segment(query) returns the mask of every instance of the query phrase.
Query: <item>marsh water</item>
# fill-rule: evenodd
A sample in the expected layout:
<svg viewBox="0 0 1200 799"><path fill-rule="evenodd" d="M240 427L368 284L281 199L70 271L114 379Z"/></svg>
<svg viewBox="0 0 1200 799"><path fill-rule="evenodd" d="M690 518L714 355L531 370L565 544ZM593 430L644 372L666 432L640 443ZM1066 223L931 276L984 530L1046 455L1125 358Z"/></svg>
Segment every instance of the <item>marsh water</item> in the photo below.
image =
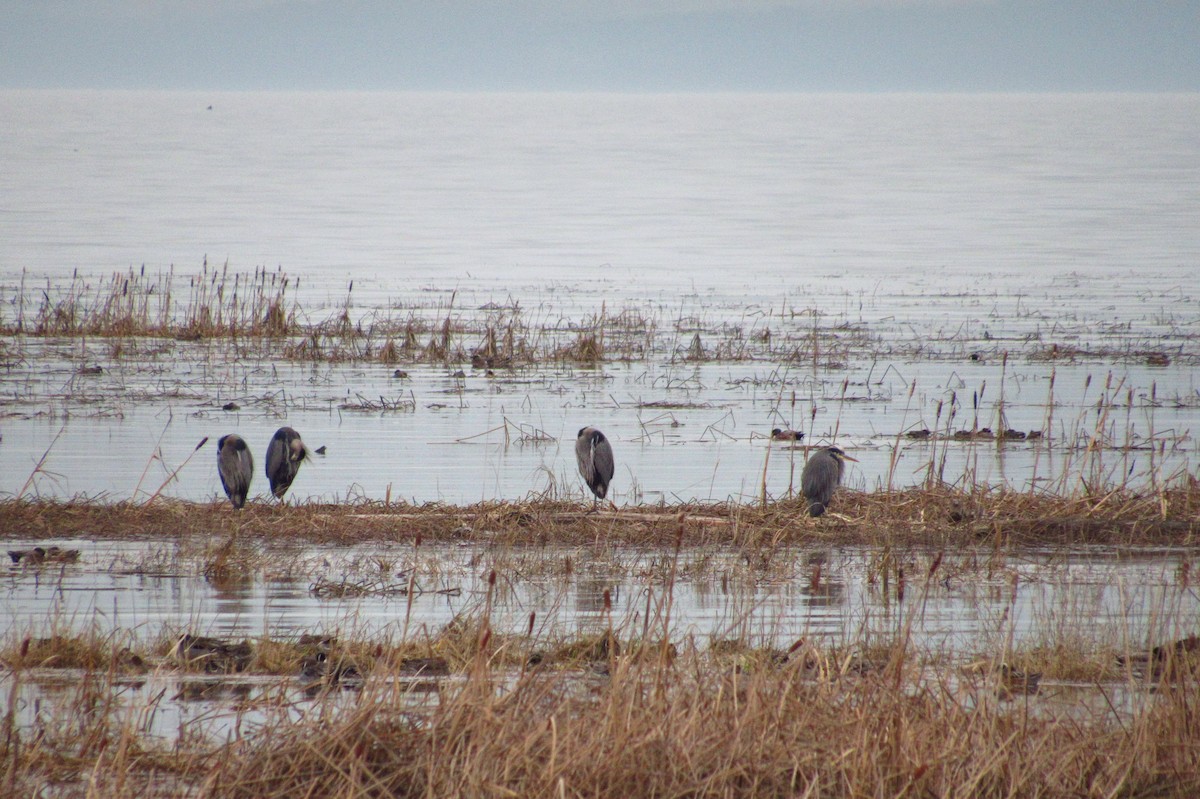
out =
<svg viewBox="0 0 1200 799"><path fill-rule="evenodd" d="M684 551L676 562L661 551L604 547L494 548L483 542L432 548L382 544L345 548L267 546L262 573L233 581L203 578L203 542L79 542L79 562L38 568L12 565L3 576L1 636L8 640L99 632L119 646L152 649L186 631L201 631L228 641L297 641L301 635L333 636L346 641L431 641L457 616L472 618L485 611L499 634L531 635L531 653L615 627L621 637L672 641L678 646L714 651L727 641L781 652L801 638L825 650L906 639L944 680L962 679L964 665L1038 647L1096 646L1110 652L1137 651L1149 642L1176 639L1200 624L1200 599L1187 581L1186 551L1083 549L1004 554L984 549L945 556L918 550L892 554L910 580L897 584L895 566L881 569L877 551L825 546L777 553L771 563L754 566L735 550ZM128 710L142 733L171 740L241 734L281 713L296 719L319 711L301 675L210 675L178 671L165 655L149 672L117 678L111 700ZM24 679L17 708L20 724L47 723L93 688L69 673L33 670ZM1138 699L1119 683L1099 692L1087 684L1046 681L1038 705L1070 712L1119 713ZM436 683L400 684L415 705L436 701ZM320 588L329 584L371 586L361 594L341 597Z"/></svg>
<svg viewBox="0 0 1200 799"><path fill-rule="evenodd" d="M0 494L113 501L162 495L205 503L220 498L213 443L223 433L241 432L261 465L272 431L287 423L323 452L301 468L290 501L362 498L460 503L541 495L583 497L572 454L577 429L600 426L616 449L615 504L769 499L795 492L808 443L836 442L855 457L844 484L860 492L939 481L1069 494L1085 486L1147 490L1197 474L1200 340L1200 98L1193 95L512 95L97 93L2 91L0 107L0 324L15 332L0 340ZM706 553L673 588L672 636L745 636L783 647L797 636L840 637L912 624L923 645L969 655L1071 628L1098 624L1111 644L1143 645L1195 626L1196 596L1177 575L1188 552L1034 551L1012 560L965 553L902 600L874 579L872 551L792 552L783 571L756 575L731 552ZM288 568L228 586L199 578L198 555L175 542L79 542L81 564L4 574L3 623L9 636L98 627L146 638L187 629L234 638L325 631L394 635L435 628L481 602L485 543L444 550L421 575L422 595L330 601L313 595L312 582L383 568L398 581L409 553L304 549L279 553ZM284 342L28 336L29 323L66 296L98 297L115 274L137 276L155 308L170 288L178 309L199 283L257 274L288 281L288 301L305 327L416 320L423 345L446 319L457 329L462 360L380 359L379 352L286 358ZM565 635L606 622L601 595L609 589L617 621L636 628L662 592L661 553L600 550L592 576L513 579L493 613L502 628L523 629L534 612L542 635ZM511 329L539 356L511 367L472 368L469 357L491 330ZM608 353L597 363L550 355L602 328ZM1042 434L1039 438L954 437L984 428ZM807 433L801 446L768 440L775 426ZM551 562L569 553L541 550L504 556ZM250 501L269 501L260 470ZM914 553L911 574L924 574L929 555Z"/></svg>
<svg viewBox="0 0 1200 799"><path fill-rule="evenodd" d="M469 364L282 357L278 341L258 349L173 341L7 338L0 375L0 492L120 499L162 494L203 501L220 495L211 443L225 432L241 432L260 461L273 430L286 422L327 453L302 470L291 492L298 499L384 498L455 502L581 492L572 457L573 435L587 423L603 428L616 448L615 502L748 499L767 494L786 495L805 452L769 452L764 434L776 427L800 429L815 443L836 441L859 458L846 483L859 491L921 483L932 469L944 480L1068 492L1086 483L1148 486L1195 471L1199 406L1196 278L1200 264L1200 99L1191 95L983 96L258 94L1 92L0 314L10 327L69 290L85 296L114 271L142 273L181 303L192 280L262 269L289 275L302 324L412 318L479 331L518 320L518 333L545 352L595 318L606 319L610 355L595 365L548 358L513 369L471 369ZM983 428L1043 432L1043 443L912 441L901 434L925 428L944 433ZM477 331L457 343L468 353L484 341Z"/></svg>
<svg viewBox="0 0 1200 799"><path fill-rule="evenodd" d="M659 549L533 547L497 548L481 541L448 548L382 544L348 548L268 546L261 554L265 565L259 575L229 580L204 577L204 560L212 554L197 542L81 542L78 564L12 565L4 571L4 613L0 636L39 630L49 621L58 633L112 626L147 644L192 629L229 639L273 637L292 640L306 634L401 638L430 636L457 616L479 614L490 596L492 626L507 633L526 633L533 613L536 637L553 641L599 632L611 623L639 636L653 629L674 639L743 639L778 648L806 635L837 642L873 633L886 637L906 628L923 649L970 655L1006 641L1022 646L1075 624L1088 624L1088 634L1119 647L1189 628L1200 616L1200 600L1185 577L1189 551L1084 548L1004 555L987 549L950 555L921 551L892 553L893 563L884 570L876 550L833 547L780 552L767 563L753 564L737 550L684 550L677 561ZM324 586L365 586L342 597ZM907 585L896 583L896 565L908 573ZM941 564L931 580L925 577L935 557ZM669 593L676 616L663 611ZM488 590L492 570L499 584Z"/></svg>

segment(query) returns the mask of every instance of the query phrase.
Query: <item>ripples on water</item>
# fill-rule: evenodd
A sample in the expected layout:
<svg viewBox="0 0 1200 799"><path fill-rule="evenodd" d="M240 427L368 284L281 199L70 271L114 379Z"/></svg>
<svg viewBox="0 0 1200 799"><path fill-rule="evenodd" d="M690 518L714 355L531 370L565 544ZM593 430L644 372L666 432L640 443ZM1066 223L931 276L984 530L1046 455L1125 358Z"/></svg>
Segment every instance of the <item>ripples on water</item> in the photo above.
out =
<svg viewBox="0 0 1200 799"><path fill-rule="evenodd" d="M204 553L186 542L82 542L71 545L81 548L80 564L32 569L13 565L5 576L3 635L41 626L49 618L83 630L95 619L149 641L190 629L225 637L296 637L305 633L398 637L411 608L403 595L334 599L313 588L326 579L336 582L368 579L404 586L416 569L410 622L434 633L459 614L478 612L484 604L490 570L502 575L491 620L498 631L522 633L535 612L539 637L562 638L600 630L607 622L603 593L613 596L613 618L637 633L644 629L648 598L655 608L665 595L671 557L657 550L537 548L494 548L485 543L443 548L382 545L344 549L268 547L263 573L235 581L204 578ZM1200 611L1200 602L1178 575L1184 552L1154 551L1135 554L1097 548L1002 555L988 550L942 556L935 578L926 585L925 576L937 553L914 551L893 556L909 576L907 588L885 583L878 552L845 547L781 552L769 564L753 567L741 552L709 550L682 553L673 594L676 614L668 623L672 637L745 638L778 647L804 635L831 640L855 639L865 631L887 636L911 623L915 642L924 648L976 652L1011 634L1018 645L1087 620L1089 635L1120 645L1187 628ZM651 611L649 623L660 626L669 621ZM574 564L570 571L551 568L566 558Z"/></svg>
<svg viewBox="0 0 1200 799"><path fill-rule="evenodd" d="M295 279L306 325L349 311L356 321L388 316L479 325L496 308L520 307L533 330L571 338L574 326L599 313L651 319L656 335L648 352L586 368L560 361L496 372L423 364L340 363L289 362L221 344L127 341L119 358L111 341L0 339L0 495L135 497L163 494L201 501L219 496L212 441L235 429L248 439L262 467L267 439L284 422L328 453L301 468L292 497L465 501L580 492L571 451L576 429L596 424L615 442L617 503L758 498L766 460L768 495L792 491L805 453L764 438L773 426L805 430L813 442L835 440L859 459L845 481L857 491L922 483L930 469L950 483L997 483L1069 493L1088 483L1145 487L1195 472L1198 413L1196 268L1200 259L1200 100L1195 96L606 96L96 93L0 91L0 323L11 325L72 284L130 268L195 276L205 261L239 272L279 268ZM838 549L780 554L786 573L755 574L734 552L691 553L676 587L672 636L736 637L785 646L800 635L838 641L911 628L922 646L967 656L1082 630L1117 647L1164 640L1196 627L1196 596L1175 578L1181 555L1092 551L948 556L934 583L912 580L903 602L873 577L873 552ZM280 572L226 585L203 580L197 554L181 544L81 542L81 565L4 574L5 635L102 628L150 639L187 629L230 637L287 636L320 630L369 635L402 635L405 599L318 600L308 589L316 576L358 574L378 551L282 551ZM601 551L572 554L595 569L507 583L493 616L499 629L521 631L536 612L541 636L569 635L604 624L604 589L627 626L643 625L647 601L663 593L657 552ZM431 631L481 602L486 545L443 550L413 605L413 624ZM906 430L1001 426L1047 434L1041 444L909 440ZM210 711L188 709L189 695L230 703L229 687L201 687L157 706L156 729L168 731ZM412 405L400 412L347 409L375 399ZM132 707L171 686L130 684ZM241 711L215 716L217 736L241 723ZM930 555L914 553L908 574L925 575ZM407 549L381 553L402 565ZM688 359L696 335L704 357ZM251 494L266 494L261 472Z"/></svg>
<svg viewBox="0 0 1200 799"><path fill-rule="evenodd" d="M73 270L95 275L132 266L195 275L204 259L240 270L281 267L296 279L306 324L332 317L349 297L353 314L441 314L516 303L544 326L630 309L658 323L663 352L594 369L548 366L454 380L455 367L405 366L411 378L398 382L386 366L234 361L225 349L172 347L163 354L114 359L109 342L8 342L0 382L0 493L20 492L47 447L51 454L29 489L43 495L149 496L203 437L239 430L261 456L272 431L285 421L330 454L303 470L292 491L299 498L392 497L459 502L578 490L569 446L578 427L598 424L617 444L617 502L757 497L767 445L754 434L789 425L858 451L848 484L862 490L921 482L931 459L943 460L942 478L1070 490L1083 475L1094 482L1143 485L1194 470L1200 390L1195 381L1197 305L1192 293L1200 241L1200 147L1194 134L1200 103L1194 96L545 96L3 92L0 239L0 312L7 324L68 283ZM1004 351L1004 408L1009 425L1073 446L1096 431L1100 393L1116 405L1103 436L1122 450L1085 466L1069 449L1021 446L933 449L903 441L894 467L891 449L898 432L935 425L937 404L958 399L956 426L996 426ZM706 354L765 330L801 343L815 324L830 339L867 340L845 358L690 361L677 356L699 332ZM200 454L163 493L202 501L220 494L210 451ZM778 497L794 486L794 454L772 454L766 489ZM356 398L412 401L413 413L345 413L337 406ZM495 431L507 421L546 432L554 442L517 446ZM1166 367L1147 366L1147 352L1169 355ZM1056 344L1072 356L1037 360ZM94 363L104 374L80 379L79 368Z"/></svg>
<svg viewBox="0 0 1200 799"><path fill-rule="evenodd" d="M202 578L204 553L193 543L144 542L81 543L80 563L35 569L13 566L5 573L1 635L9 641L27 636L116 630L118 645L138 638L145 647L188 630L226 638L295 640L303 633L333 634L344 640L412 640L432 636L459 614L477 614L484 607L490 569L499 572L490 618L498 633L525 634L532 613L536 640L545 643L603 631L610 620L603 595L612 596L611 619L626 637L666 635L681 646L691 640L702 651L728 638L783 649L801 636L823 647L905 639L945 670L977 658L1039 646L1124 651L1179 637L1200 623L1200 601L1179 574L1185 553L1167 551L1124 553L1108 549L1080 549L1003 555L986 550L942 556L929 552L892 553L909 578L907 587L883 580L879 552L835 547L778 552L769 567L750 567L741 553L720 550L684 551L678 563L670 613L664 613L670 565L662 552L621 549L494 549L483 543L424 550L418 559L412 546L377 545L337 550L269 546L266 575L227 582ZM169 668L117 681L113 700L146 716L140 724L146 733L173 738L190 725L218 738L279 712L296 720L319 709L304 702L307 694L295 675L223 678L177 674ZM336 581L364 577L407 585L411 574L415 597L320 598L312 589L324 576ZM49 708L74 701L75 678L34 673L23 687L18 712L23 720L41 697ZM1077 696L1068 686L1046 701L1072 706L1098 698ZM543 567L566 557L574 563L570 572ZM935 557L941 558L933 580L924 580Z"/></svg>

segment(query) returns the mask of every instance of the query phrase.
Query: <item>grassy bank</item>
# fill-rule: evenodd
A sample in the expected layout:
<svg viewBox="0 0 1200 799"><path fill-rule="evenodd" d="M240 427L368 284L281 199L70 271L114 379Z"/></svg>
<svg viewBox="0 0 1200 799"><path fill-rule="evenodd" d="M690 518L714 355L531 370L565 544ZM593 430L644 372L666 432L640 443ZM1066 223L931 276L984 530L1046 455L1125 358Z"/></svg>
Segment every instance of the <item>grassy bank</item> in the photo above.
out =
<svg viewBox="0 0 1200 799"><path fill-rule="evenodd" d="M52 540L82 537L100 539L210 537L234 534L319 543L347 543L373 541L449 541L479 538L506 544L585 544L597 541L638 546L732 546L755 547L821 543L874 546L900 545L945 548L980 545L1010 547L1091 545L1130 546L1165 545L1194 546L1200 543L1200 483L1190 479L1151 495L1117 490L1062 498L992 488L964 491L942 488L869 493L840 492L833 512L817 520L807 517L802 499L765 505L729 503L611 507L590 513L588 505L553 500L495 501L466 506L422 505L368 501L338 505L310 503L286 506L253 502L239 513L225 502L202 504L160 498L150 503L8 499L0 502L0 538Z"/></svg>

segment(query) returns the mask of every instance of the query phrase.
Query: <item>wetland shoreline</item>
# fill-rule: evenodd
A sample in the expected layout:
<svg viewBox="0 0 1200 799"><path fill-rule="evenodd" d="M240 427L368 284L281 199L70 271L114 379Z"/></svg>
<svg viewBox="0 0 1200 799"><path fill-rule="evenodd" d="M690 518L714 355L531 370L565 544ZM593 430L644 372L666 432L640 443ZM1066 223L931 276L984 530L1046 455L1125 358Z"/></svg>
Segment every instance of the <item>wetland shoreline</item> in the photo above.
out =
<svg viewBox="0 0 1200 799"><path fill-rule="evenodd" d="M836 511L820 521L807 517L803 498L769 503L699 503L622 506L591 512L586 504L560 500L491 501L468 505L386 503L373 500L339 504L307 502L288 506L254 501L238 512L224 502L199 503L170 499L141 503L76 500L0 499L0 538L54 541L83 537L104 540L240 535L282 541L340 544L379 541L461 541L478 539L507 544L574 545L600 542L637 546L772 546L822 543L861 546L921 546L934 549L960 546L1043 547L1090 545L1195 547L1200 544L1200 483L1191 478L1155 494L1119 491L1060 498L1000 489L957 490L949 487L868 493L840 491Z"/></svg>

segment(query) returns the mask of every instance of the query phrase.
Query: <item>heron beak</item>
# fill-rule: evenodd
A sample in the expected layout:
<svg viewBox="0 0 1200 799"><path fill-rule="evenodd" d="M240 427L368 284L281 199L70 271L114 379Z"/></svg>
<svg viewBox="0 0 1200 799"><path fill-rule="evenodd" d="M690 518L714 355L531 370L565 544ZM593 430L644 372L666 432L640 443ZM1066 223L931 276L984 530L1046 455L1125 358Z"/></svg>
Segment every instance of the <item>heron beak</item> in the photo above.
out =
<svg viewBox="0 0 1200 799"><path fill-rule="evenodd" d="M840 457L842 460L854 462L860 462L855 458L850 456L843 453Z"/></svg>

